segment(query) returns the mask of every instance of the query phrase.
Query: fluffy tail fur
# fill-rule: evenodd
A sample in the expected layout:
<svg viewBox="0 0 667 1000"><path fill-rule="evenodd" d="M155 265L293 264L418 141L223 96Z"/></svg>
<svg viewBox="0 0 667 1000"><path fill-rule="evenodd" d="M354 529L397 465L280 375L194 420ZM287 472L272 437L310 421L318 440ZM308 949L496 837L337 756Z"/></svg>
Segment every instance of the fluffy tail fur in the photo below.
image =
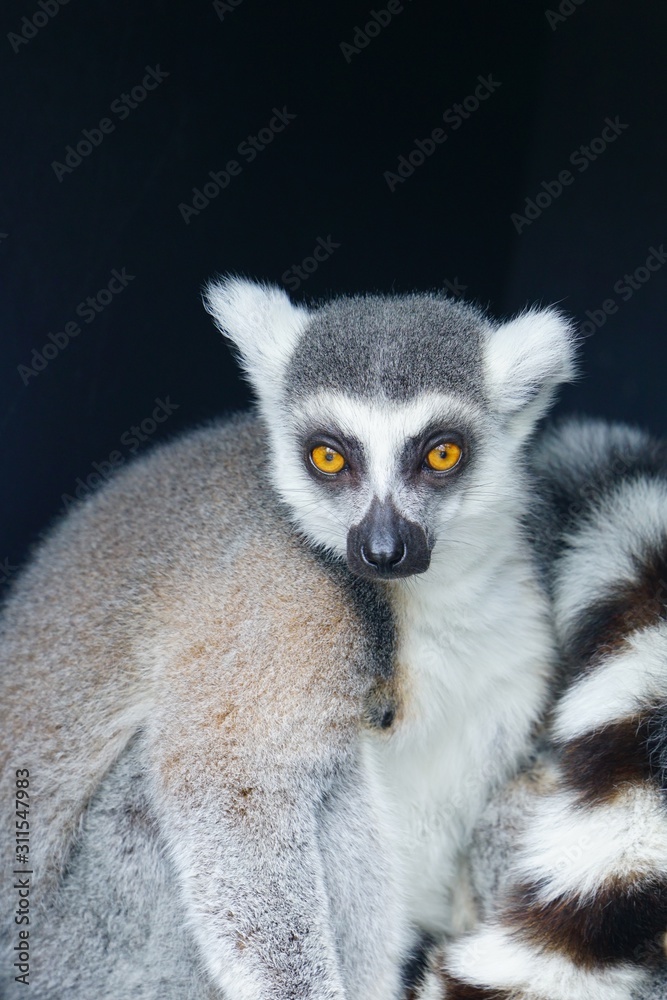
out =
<svg viewBox="0 0 667 1000"><path fill-rule="evenodd" d="M574 422L546 435L535 453L534 468L543 486L544 504L534 517L535 538L554 604L557 627L568 670L551 722L546 781L537 782L502 892L479 929L450 948L423 992L423 1000L440 996L452 1000L618 1000L666 996L665 951L667 944L667 463L665 450L643 435L626 428Z"/></svg>

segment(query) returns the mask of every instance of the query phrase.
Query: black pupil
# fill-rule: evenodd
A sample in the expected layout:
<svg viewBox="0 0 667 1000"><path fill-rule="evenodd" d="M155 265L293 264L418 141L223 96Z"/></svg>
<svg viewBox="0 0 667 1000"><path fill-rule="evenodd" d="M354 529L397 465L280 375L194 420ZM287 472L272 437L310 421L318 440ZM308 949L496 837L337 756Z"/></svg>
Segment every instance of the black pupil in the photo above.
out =
<svg viewBox="0 0 667 1000"><path fill-rule="evenodd" d="M334 459L334 454L333 450L329 449L327 449L325 453L325 458L327 462L332 462Z"/></svg>

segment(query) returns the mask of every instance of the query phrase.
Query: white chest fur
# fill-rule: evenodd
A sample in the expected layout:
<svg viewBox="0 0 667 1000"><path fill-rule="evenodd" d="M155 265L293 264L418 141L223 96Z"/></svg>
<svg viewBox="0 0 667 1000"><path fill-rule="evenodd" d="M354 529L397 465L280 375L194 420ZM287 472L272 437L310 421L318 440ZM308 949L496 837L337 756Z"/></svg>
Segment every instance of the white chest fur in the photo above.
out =
<svg viewBox="0 0 667 1000"><path fill-rule="evenodd" d="M405 702L392 732L369 739L370 756L386 793L396 847L405 879L406 900L411 920L437 936L452 929L451 899L462 854L489 795L517 766L526 750L532 725L543 710L553 659L551 633L540 594L527 559L517 558L516 549L512 558L500 559L492 570L487 563L457 579L433 569L400 589L397 600L399 636L398 662Z"/></svg>

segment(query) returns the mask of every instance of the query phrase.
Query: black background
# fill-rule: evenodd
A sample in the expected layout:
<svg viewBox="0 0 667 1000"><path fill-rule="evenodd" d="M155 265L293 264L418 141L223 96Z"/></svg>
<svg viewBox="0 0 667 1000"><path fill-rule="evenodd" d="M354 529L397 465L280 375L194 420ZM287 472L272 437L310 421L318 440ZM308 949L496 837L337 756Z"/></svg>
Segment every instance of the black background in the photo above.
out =
<svg viewBox="0 0 667 1000"><path fill-rule="evenodd" d="M357 53L341 50L385 3L225 3L71 0L36 31L23 23L42 9L32 1L2 4L0 42L4 146L0 240L3 328L2 377L2 526L0 580L8 577L42 529L115 450L124 462L133 454L126 431L150 417L158 398L178 406L142 446L248 402L227 348L200 305L200 286L209 275L230 270L280 283L285 271L311 254L319 236L341 244L295 292L297 300L363 290L404 290L465 286L465 294L504 316L531 302L557 302L581 322L612 297L619 310L583 342L583 380L564 392L560 408L604 415L667 431L663 386L667 266L657 271L624 302L613 286L667 239L664 178L667 165L665 54L667 9L663 3L630 4L617 0L550 3L433 3L411 0ZM135 277L89 325L34 376L19 373L76 314L77 304L106 287L114 267ZM178 209L232 158L241 162L242 172L187 225ZM449 137L392 193L384 176L439 126ZM566 168L575 180L519 234L510 218ZM116 128L60 181L52 166L107 116ZM237 153L240 142L267 126L277 107L297 116L251 163ZM570 153L599 136L608 117L628 126L583 173L569 163ZM464 100L489 73L501 85L455 130L443 123L443 112ZM122 120L109 107L157 65L169 76Z"/></svg>

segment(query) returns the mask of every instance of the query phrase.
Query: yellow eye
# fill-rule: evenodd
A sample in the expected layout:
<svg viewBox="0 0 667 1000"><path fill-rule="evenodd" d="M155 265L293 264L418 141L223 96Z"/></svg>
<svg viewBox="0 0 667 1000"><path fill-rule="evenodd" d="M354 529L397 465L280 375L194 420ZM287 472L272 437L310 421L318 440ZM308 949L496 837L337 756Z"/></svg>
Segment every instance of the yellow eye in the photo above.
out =
<svg viewBox="0 0 667 1000"><path fill-rule="evenodd" d="M346 461L343 455L331 447L324 445L319 445L312 449L310 456L313 465L321 472L329 474L335 474L341 471L345 467Z"/></svg>
<svg viewBox="0 0 667 1000"><path fill-rule="evenodd" d="M447 471L455 467L461 458L462 450L458 445L453 442L443 442L430 450L426 457L426 462L429 468L435 471Z"/></svg>

